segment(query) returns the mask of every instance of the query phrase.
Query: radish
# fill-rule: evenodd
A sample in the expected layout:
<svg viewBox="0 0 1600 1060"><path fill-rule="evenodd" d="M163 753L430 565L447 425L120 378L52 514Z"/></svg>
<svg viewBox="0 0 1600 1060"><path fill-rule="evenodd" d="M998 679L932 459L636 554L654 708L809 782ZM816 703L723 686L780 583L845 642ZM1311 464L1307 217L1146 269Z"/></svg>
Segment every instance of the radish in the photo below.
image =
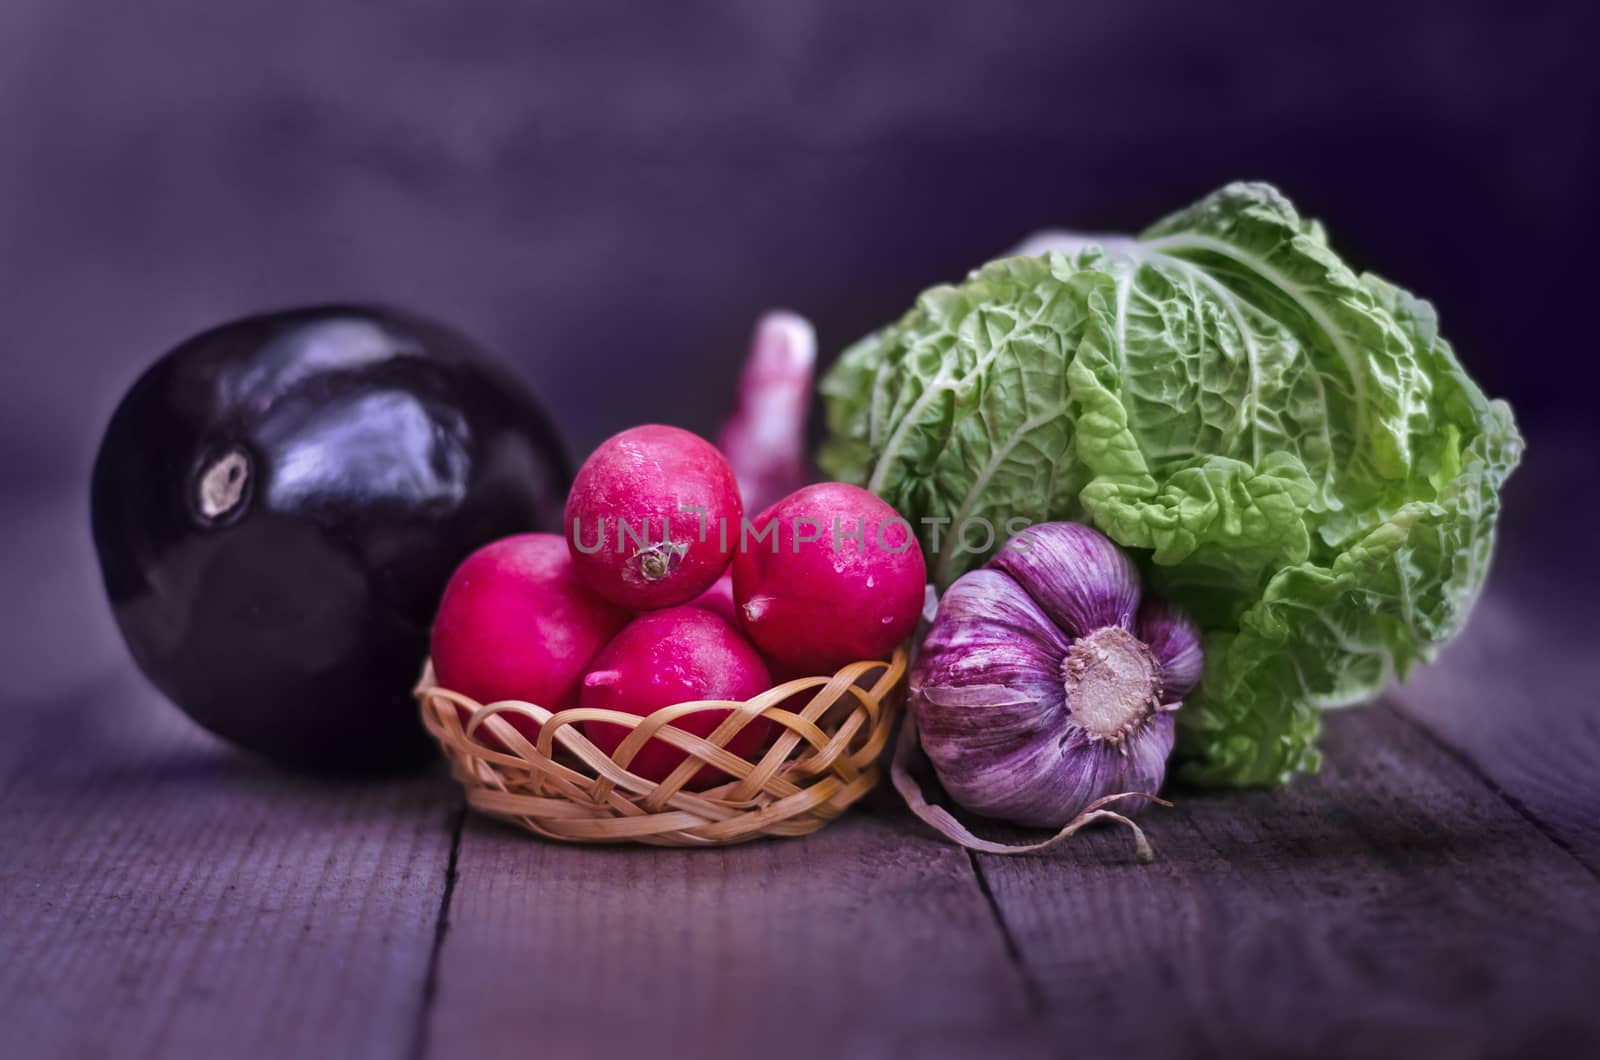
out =
<svg viewBox="0 0 1600 1060"><path fill-rule="evenodd" d="M745 700L771 687L768 672L759 654L729 622L703 607L683 606L644 614L632 621L599 652L579 692L581 706L617 710L644 717L669 705L708 699ZM688 755L664 740L652 739L639 750L627 768L652 781L664 780ZM631 730L615 723L584 721L582 730L602 751L612 754ZM757 719L742 729L727 747L731 752L745 757L759 750L771 727L765 719ZM675 727L706 737L731 713L727 710L710 710L678 718ZM686 787L698 791L722 780L723 772L709 765L699 769Z"/></svg>
<svg viewBox="0 0 1600 1060"><path fill-rule="evenodd" d="M739 384L736 407L723 426L717 440L736 475L746 506L759 510L806 483L809 477L804 437L816 356L816 335L810 323L802 317L782 310L764 313L753 334Z"/></svg>
<svg viewBox="0 0 1600 1060"><path fill-rule="evenodd" d="M758 516L739 542L733 568L735 597L742 627L766 657L782 668L820 675L854 660L883 658L912 633L922 610L926 572L921 549L907 522L892 507L866 490L843 483L820 483L797 490Z"/></svg>
<svg viewBox="0 0 1600 1060"><path fill-rule="evenodd" d="M506 537L474 551L457 569L446 586L431 635L431 657L439 684L485 704L508 699L522 700L556 711L576 704L578 683L591 659L628 621L627 613L601 599L578 579L563 539L556 534L532 533ZM501 714L532 742L540 727L522 714ZM498 751L508 748L482 728L479 739Z"/></svg>
<svg viewBox="0 0 1600 1060"><path fill-rule="evenodd" d="M580 469L568 498L565 515L569 549L579 574L590 587L614 604L638 611L684 604L712 585L728 566L728 542L736 540L743 512L736 480L728 462L714 446L690 432L669 426L647 425L624 431L601 443Z"/></svg>

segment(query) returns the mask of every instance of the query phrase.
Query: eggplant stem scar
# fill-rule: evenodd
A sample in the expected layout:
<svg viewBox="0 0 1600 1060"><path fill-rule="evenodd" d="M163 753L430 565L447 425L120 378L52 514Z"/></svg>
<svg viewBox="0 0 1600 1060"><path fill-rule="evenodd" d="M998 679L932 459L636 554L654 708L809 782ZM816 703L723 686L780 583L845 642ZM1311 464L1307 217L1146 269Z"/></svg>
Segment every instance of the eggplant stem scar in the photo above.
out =
<svg viewBox="0 0 1600 1060"><path fill-rule="evenodd" d="M250 462L246 453L238 448L227 450L201 473L198 483L198 510L205 519L214 521L225 516L237 507L244 498L250 479Z"/></svg>

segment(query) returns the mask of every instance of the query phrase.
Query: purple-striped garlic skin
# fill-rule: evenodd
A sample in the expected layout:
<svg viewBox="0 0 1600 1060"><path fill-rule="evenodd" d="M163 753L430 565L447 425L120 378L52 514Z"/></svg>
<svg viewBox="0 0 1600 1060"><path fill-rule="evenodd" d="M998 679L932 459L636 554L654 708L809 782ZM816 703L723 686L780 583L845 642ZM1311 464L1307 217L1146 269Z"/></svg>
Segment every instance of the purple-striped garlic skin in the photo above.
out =
<svg viewBox="0 0 1600 1060"><path fill-rule="evenodd" d="M1012 576L1061 630L1074 639L1109 625L1131 630L1141 597L1138 571L1123 551L1098 531L1079 523L1059 522L1038 525L1022 531L997 553L987 566Z"/></svg>
<svg viewBox="0 0 1600 1060"><path fill-rule="evenodd" d="M1124 792L1157 793L1175 737L1172 713L1198 680L1202 661L1197 630L1182 612L1159 600L1142 601L1137 570L1122 551L1091 527L1054 522L1027 529L984 568L961 577L946 591L911 677L911 701L923 747L951 798L971 811L1025 825L1054 828L1067 824L1098 797ZM1138 799L1116 806L1122 814L1137 811Z"/></svg>
<svg viewBox="0 0 1600 1060"><path fill-rule="evenodd" d="M1161 668L1163 702L1176 705L1197 686L1202 676L1204 660L1198 630L1186 614L1162 598L1147 597L1142 601L1136 619L1135 631L1152 652Z"/></svg>

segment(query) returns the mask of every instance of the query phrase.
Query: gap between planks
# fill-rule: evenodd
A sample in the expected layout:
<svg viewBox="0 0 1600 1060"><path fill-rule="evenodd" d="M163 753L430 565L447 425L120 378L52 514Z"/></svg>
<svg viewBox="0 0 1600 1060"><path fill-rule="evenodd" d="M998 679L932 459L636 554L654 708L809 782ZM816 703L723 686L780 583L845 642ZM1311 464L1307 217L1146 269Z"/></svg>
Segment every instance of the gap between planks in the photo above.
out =
<svg viewBox="0 0 1600 1060"><path fill-rule="evenodd" d="M1006 954L1017 971L1025 992L1031 1014L1036 1018L1042 1018L1046 1010L1046 1002L1042 988L1032 969L1026 960L1019 942L995 896L977 852L966 850L967 860L979 888L995 921L997 929L1003 940Z"/></svg>
<svg viewBox="0 0 1600 1060"><path fill-rule="evenodd" d="M438 993L440 959L449 929L451 908L458 874L458 864L462 834L468 809L464 800L458 796L457 804L450 812L451 841L432 944L424 977L413 1040L408 1053L409 1060L424 1060L427 1052L427 1041L433 1007Z"/></svg>
<svg viewBox="0 0 1600 1060"><path fill-rule="evenodd" d="M656 1055L806 1057L824 1048L832 1057L965 1057L981 1049L988 1055L1043 1058L1054 1054L1038 1004L964 852L921 830L905 811L878 798L815 835L703 851L552 844L469 814L462 831L458 873L439 961L437 994L428 1014L425 1056L467 1052L483 1058L520 1055L527 1039L510 1027L537 1028L541 1049L568 1058L604 1058L648 1048Z"/></svg>
<svg viewBox="0 0 1600 1060"><path fill-rule="evenodd" d="M1475 769L1389 703L1330 719L1326 770L1276 791L1179 792L1177 809L1146 820L1158 858L1151 866L1131 866L1115 835L1092 831L1044 856L975 858L1058 1040L1069 1036L1087 1053L1129 1058L1183 1055L1533 1055L1570 1043L1600 1048L1600 1029L1585 987L1600 976L1600 894L1593 871L1543 832Z"/></svg>

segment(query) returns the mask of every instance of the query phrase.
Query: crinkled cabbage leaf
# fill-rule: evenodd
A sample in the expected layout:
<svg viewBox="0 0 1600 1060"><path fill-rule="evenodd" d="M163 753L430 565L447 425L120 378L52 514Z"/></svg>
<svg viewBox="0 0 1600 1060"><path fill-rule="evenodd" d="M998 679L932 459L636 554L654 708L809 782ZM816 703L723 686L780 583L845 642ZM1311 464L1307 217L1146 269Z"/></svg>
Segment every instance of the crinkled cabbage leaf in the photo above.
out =
<svg viewBox="0 0 1600 1060"><path fill-rule="evenodd" d="M1057 519L1088 521L1140 558L1153 585L1191 610L1206 631L1206 677L1179 714L1182 774L1215 784L1270 784L1317 767L1320 710L1369 700L1392 676L1433 655L1463 624L1487 572L1503 482L1519 460L1522 444L1507 404L1484 397L1439 334L1432 307L1372 274L1354 272L1329 246L1324 232L1269 185L1235 183L1136 237L1099 239L1069 251L994 261L960 284L929 289L902 319L849 348L822 384L830 432L819 459L827 473L879 493L917 527L933 579L941 588L983 561L1019 525Z"/></svg>

